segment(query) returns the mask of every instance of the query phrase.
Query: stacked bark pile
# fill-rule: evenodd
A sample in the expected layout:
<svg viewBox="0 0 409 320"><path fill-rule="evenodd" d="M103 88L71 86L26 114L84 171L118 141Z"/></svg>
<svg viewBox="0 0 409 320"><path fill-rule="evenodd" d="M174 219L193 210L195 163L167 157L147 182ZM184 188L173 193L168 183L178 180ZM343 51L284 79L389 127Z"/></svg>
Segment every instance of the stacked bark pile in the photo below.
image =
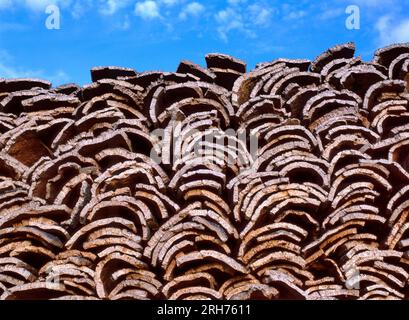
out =
<svg viewBox="0 0 409 320"><path fill-rule="evenodd" d="M0 299L409 299L409 44L395 45L378 50L370 63L354 57L355 45L348 43L331 48L313 61L281 59L259 65L247 74L245 62L216 53L206 56L207 69L184 60L175 73L157 72L138 73L132 70L112 67L96 68L91 71L93 83L84 87L69 85L53 88L49 82L30 79L0 79Z"/></svg>

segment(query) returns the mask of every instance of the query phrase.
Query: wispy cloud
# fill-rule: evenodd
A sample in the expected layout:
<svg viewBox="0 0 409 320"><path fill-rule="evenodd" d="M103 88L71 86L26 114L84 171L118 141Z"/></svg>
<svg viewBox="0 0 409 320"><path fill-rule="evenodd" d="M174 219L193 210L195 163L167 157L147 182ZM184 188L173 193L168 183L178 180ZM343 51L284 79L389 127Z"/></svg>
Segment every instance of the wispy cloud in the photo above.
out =
<svg viewBox="0 0 409 320"><path fill-rule="evenodd" d="M2 10L10 8L13 4L11 0L0 0L0 10Z"/></svg>
<svg viewBox="0 0 409 320"><path fill-rule="evenodd" d="M232 5L233 6L237 5L244 4L248 1L246 0L228 0L228 4Z"/></svg>
<svg viewBox="0 0 409 320"><path fill-rule="evenodd" d="M29 29L29 27L28 26L21 23L7 22L0 22L0 31L24 31Z"/></svg>
<svg viewBox="0 0 409 320"><path fill-rule="evenodd" d="M190 16L191 17L196 17L200 14L205 10L205 7L201 4L197 2L191 2L184 7L180 13L179 16L180 19L184 20Z"/></svg>
<svg viewBox="0 0 409 320"><path fill-rule="evenodd" d="M125 15L123 19L120 21L116 23L115 27L120 30L126 30L130 29L131 25L131 21L129 17L129 15Z"/></svg>
<svg viewBox="0 0 409 320"><path fill-rule="evenodd" d="M127 6L131 3L131 0L104 0L101 6L100 11L102 14L107 15L112 15L114 14L121 9L126 7Z"/></svg>
<svg viewBox="0 0 409 320"><path fill-rule="evenodd" d="M135 6L135 14L140 17L147 20L152 19L158 18L161 16L160 13L158 4L154 1L150 0L147 0L143 2L137 2Z"/></svg>
<svg viewBox="0 0 409 320"><path fill-rule="evenodd" d="M228 8L218 12L215 16L216 21L219 25L217 30L219 35L222 40L227 41L228 39L228 33L233 30L239 30L245 32L246 30L244 26L243 18L241 14L232 8Z"/></svg>
<svg viewBox="0 0 409 320"><path fill-rule="evenodd" d="M160 0L161 3L167 6L173 6L178 4L184 0Z"/></svg>
<svg viewBox="0 0 409 320"><path fill-rule="evenodd" d="M62 70L58 70L53 73L48 73L43 70L34 70L26 69L17 66L14 58L8 51L4 50L0 50L0 77L7 78L37 78L46 79L50 81L55 85L59 85L70 81L70 77L66 72Z"/></svg>
<svg viewBox="0 0 409 320"><path fill-rule="evenodd" d="M360 6L377 7L384 6L388 6L394 3L396 1L394 0L355 0L353 4ZM349 0L345 0L350 2L352 2ZM353 3L348 3L351 4Z"/></svg>
<svg viewBox="0 0 409 320"><path fill-rule="evenodd" d="M23 5L33 10L43 10L49 5L53 5L51 4L62 6L66 6L71 4L71 0L24 0L26 1L21 1ZM16 1L19 2L18 0Z"/></svg>
<svg viewBox="0 0 409 320"><path fill-rule="evenodd" d="M268 7L266 7L260 4L253 4L248 7L248 11L250 15L250 19L257 25L266 25L269 23L272 13L272 9Z"/></svg>
<svg viewBox="0 0 409 320"><path fill-rule="evenodd" d="M0 10L14 9L17 7L24 7L31 10L36 11L44 10L48 5L58 5L65 8L71 5L76 1L72 0L0 0Z"/></svg>
<svg viewBox="0 0 409 320"><path fill-rule="evenodd" d="M293 11L292 11L286 15L284 17L285 20L296 20L300 19L304 17L308 14L307 11L303 10L295 10Z"/></svg>
<svg viewBox="0 0 409 320"><path fill-rule="evenodd" d="M224 41L228 41L228 34L233 31L237 31L250 38L255 38L256 34L255 29L259 27L264 27L268 26L272 18L274 11L272 8L260 2L256 2L246 6L247 0L228 0L229 6L222 10L218 11L215 15L215 19L218 25L217 30L220 38Z"/></svg>
<svg viewBox="0 0 409 320"><path fill-rule="evenodd" d="M403 19L399 21L391 16L386 15L381 17L380 17L376 23L376 29L379 33L379 37L380 45L387 45L392 43L407 42L409 41L409 18Z"/></svg>
<svg viewBox="0 0 409 320"><path fill-rule="evenodd" d="M336 7L334 8L328 8L319 13L319 19L322 20L328 20L336 18L344 14L345 14L345 8L343 7Z"/></svg>

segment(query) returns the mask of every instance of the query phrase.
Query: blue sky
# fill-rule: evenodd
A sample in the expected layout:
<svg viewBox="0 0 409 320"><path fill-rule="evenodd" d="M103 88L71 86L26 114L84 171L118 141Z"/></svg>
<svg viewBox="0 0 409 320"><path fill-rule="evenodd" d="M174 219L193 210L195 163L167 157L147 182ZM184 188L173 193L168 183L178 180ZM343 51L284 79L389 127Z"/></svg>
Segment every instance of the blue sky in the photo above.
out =
<svg viewBox="0 0 409 320"><path fill-rule="evenodd" d="M246 61L250 70L257 62L270 61L279 57L311 59L334 44L350 41L356 42L358 54L370 61L376 48L395 42L409 41L409 0L336 0L328 1L220 0L0 0L0 77L35 77L48 79L56 85L73 81L82 85L90 82L90 70L93 66L114 65L134 68L139 71L155 70L174 71L181 60L186 59L204 65L204 54L212 52L220 52L230 54ZM360 30L349 30L344 23L349 15L345 11L349 5L357 5L360 10ZM54 3L60 10L60 30L50 30L45 27L48 15L46 8Z"/></svg>

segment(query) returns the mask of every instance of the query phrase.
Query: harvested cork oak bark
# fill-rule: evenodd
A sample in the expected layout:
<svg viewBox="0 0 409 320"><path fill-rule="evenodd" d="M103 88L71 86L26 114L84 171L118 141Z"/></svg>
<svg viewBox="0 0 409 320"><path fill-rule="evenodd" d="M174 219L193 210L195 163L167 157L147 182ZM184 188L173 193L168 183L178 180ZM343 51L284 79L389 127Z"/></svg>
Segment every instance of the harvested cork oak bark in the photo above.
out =
<svg viewBox="0 0 409 320"><path fill-rule="evenodd" d="M34 79L0 79L0 299L233 299L409 299L409 44L394 45L378 50L370 63L355 57L355 44L347 43L333 47L312 61L283 59L259 64L250 72L243 61L223 54L206 55L207 68L182 60L176 72L143 72L117 67L98 67L91 71L93 83L82 87L72 84L56 87L46 81Z"/></svg>

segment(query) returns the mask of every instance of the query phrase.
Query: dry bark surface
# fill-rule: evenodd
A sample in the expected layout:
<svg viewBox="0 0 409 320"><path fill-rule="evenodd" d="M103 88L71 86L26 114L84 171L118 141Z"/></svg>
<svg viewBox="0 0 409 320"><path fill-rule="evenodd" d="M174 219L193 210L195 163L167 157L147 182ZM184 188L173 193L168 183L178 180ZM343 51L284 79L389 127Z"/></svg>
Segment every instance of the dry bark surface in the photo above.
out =
<svg viewBox="0 0 409 320"><path fill-rule="evenodd" d="M312 61L282 59L260 64L247 73L244 61L222 54L207 54L205 68L188 61L181 61L176 73L144 72L115 67L98 67L91 71L93 83L83 87L71 84L53 88L50 82L34 79L0 79L0 300L37 299L191 299L409 299L409 44L399 44L379 49L370 63L356 57L353 42L332 47Z"/></svg>

